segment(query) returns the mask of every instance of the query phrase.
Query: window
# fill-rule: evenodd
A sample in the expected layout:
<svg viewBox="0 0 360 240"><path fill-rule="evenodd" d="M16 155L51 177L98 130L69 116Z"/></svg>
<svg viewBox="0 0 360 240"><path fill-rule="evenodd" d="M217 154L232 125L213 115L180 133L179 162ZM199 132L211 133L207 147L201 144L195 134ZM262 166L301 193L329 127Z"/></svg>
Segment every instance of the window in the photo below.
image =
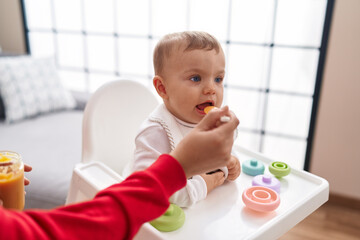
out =
<svg viewBox="0 0 360 240"><path fill-rule="evenodd" d="M104 83L120 78L128 78L151 87L153 74L152 51L159 38L168 33L187 30L200 30L209 32L222 43L226 55L227 71L225 82L225 101L241 120L237 142L246 147L287 163L296 168L307 168L318 96L326 46L326 37L330 23L333 0L157 0L30 0L23 0L26 19L26 29L31 54L35 56L55 55L62 80L67 87L74 90L93 92Z"/></svg>

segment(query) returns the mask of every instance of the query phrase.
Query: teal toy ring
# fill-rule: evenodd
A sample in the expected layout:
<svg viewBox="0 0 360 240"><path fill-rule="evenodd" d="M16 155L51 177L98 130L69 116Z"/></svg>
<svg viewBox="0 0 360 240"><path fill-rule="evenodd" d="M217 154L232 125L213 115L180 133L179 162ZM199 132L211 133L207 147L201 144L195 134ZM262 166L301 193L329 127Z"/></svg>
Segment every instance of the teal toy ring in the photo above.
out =
<svg viewBox="0 0 360 240"><path fill-rule="evenodd" d="M242 171L247 174L251 176L255 176L260 175L264 173L265 168L263 163L255 159L251 159L244 162L243 161L242 167Z"/></svg>
<svg viewBox="0 0 360 240"><path fill-rule="evenodd" d="M182 227L185 221L185 214L183 210L178 206L174 204L170 204L169 208L167 210L163 215L156 219L150 222L150 224L158 230L162 232L169 232L174 231Z"/></svg>
<svg viewBox="0 0 360 240"><path fill-rule="evenodd" d="M286 176L291 172L291 168L286 163L282 162L272 162L269 166L269 171L275 176L279 178L282 177Z"/></svg>

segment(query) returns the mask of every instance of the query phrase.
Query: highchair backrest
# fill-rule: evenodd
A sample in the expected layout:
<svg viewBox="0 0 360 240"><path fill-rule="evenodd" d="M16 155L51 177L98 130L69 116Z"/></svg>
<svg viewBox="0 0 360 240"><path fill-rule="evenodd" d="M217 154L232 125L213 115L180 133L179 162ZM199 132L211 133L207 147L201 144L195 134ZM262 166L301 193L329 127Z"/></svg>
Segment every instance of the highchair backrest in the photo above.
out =
<svg viewBox="0 0 360 240"><path fill-rule="evenodd" d="M101 87L92 95L87 104L84 113L83 121L82 146L82 163L94 161L99 161L104 163L113 170L122 176L124 169L133 157L134 150L135 146L134 141L136 134L141 124L159 103L154 94L146 87L140 83L134 81L124 80L117 80L106 84Z"/></svg>

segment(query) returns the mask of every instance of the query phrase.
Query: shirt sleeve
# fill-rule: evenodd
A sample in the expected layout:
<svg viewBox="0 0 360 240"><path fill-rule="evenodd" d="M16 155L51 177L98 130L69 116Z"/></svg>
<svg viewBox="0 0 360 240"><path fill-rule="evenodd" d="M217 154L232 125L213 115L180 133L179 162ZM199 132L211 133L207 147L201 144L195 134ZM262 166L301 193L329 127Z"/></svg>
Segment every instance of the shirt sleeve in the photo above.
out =
<svg viewBox="0 0 360 240"><path fill-rule="evenodd" d="M154 219L164 213L169 205L168 198L176 191L183 187L186 183L186 179L185 174L180 164L173 158L169 155L161 155L159 159L146 170L134 173L121 183L112 186L98 193L93 200L63 207L48 211L36 210L31 210L22 212L5 210L0 206L0 239L110 239L132 239L143 223Z"/></svg>
<svg viewBox="0 0 360 240"><path fill-rule="evenodd" d="M134 160L132 166L132 171L136 171L143 170L150 166L161 154L166 153L170 153L171 149L168 138L165 132L162 127L158 124L147 120L143 125L141 129L135 139L135 143Z"/></svg>
<svg viewBox="0 0 360 240"><path fill-rule="evenodd" d="M192 177L193 178L187 180L187 183L185 187L173 194L170 198L170 202L175 204L181 207L189 207L193 205L197 202L206 198L207 194L207 186L205 181L200 175L196 175Z"/></svg>
<svg viewBox="0 0 360 240"><path fill-rule="evenodd" d="M134 161L132 170L135 171L143 170L149 166L163 153L169 153L171 149L168 138L163 128L159 124L148 121L149 122L145 122L145 126L139 132L139 133L135 139L135 143L136 147L134 157ZM207 186L205 181L199 174L187 180L187 183L185 187L177 192L170 198L170 202L175 204L181 207L189 207L197 202L206 198L207 194Z"/></svg>

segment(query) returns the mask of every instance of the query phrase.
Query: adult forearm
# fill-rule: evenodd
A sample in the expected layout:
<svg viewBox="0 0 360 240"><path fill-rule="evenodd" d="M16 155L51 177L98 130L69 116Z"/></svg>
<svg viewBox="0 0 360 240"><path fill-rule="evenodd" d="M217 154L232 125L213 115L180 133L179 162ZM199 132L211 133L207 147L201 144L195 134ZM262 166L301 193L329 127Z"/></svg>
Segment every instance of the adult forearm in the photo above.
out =
<svg viewBox="0 0 360 240"><path fill-rule="evenodd" d="M13 212L0 209L0 239L131 239L136 233L142 224L159 216L167 209L169 205L168 198L176 191L186 184L186 180L184 172L178 162L169 155L164 155L145 171L137 172L132 175L121 183L112 186L100 192L92 201L71 205L48 211L35 211Z"/></svg>

